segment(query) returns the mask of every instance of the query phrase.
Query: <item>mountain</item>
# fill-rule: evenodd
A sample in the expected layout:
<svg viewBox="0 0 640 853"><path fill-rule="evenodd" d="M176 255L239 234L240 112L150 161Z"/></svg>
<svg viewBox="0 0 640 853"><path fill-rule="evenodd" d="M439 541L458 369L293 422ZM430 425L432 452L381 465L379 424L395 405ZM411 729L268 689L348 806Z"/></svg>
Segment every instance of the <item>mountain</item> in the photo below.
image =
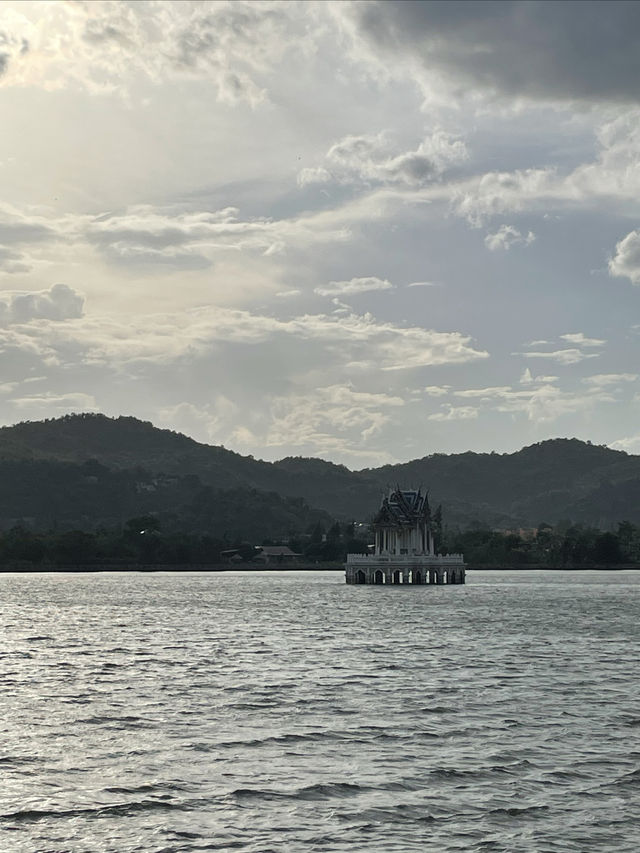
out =
<svg viewBox="0 0 640 853"><path fill-rule="evenodd" d="M392 484L428 488L432 505L443 503L445 522L453 526L527 527L563 519L605 527L624 519L640 522L640 457L573 439L551 439L510 454L485 453L433 454L406 463L356 471L318 459L292 456L270 464L220 447L203 444L188 437L130 417L109 418L103 415L85 414L0 428L0 523L5 527L9 519L32 518L36 524L53 517L86 524L117 520L144 512L173 512L190 524L205 524L197 509L205 494L211 508L210 521L228 526L245 505L245 522L258 515L272 519L272 535L286 535L286 528L299 531L318 521L326 525L331 518L367 520L378 507L382 493ZM232 491L235 516L225 515Z"/></svg>

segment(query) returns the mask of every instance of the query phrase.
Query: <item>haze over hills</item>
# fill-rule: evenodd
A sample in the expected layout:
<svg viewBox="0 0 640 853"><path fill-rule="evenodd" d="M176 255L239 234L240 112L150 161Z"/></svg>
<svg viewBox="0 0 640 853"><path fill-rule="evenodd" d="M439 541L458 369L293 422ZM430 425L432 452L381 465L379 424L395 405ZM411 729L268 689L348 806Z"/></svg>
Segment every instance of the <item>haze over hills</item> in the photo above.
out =
<svg viewBox="0 0 640 853"><path fill-rule="evenodd" d="M551 523L563 519L606 527L624 519L640 521L640 457L573 439L552 439L509 454L434 454L407 463L357 471L315 458L290 457L271 463L244 456L221 447L204 445L191 438L130 417L111 418L96 414L82 414L0 428L0 524L5 526L23 517L35 525L116 523L137 514L150 512L175 513L187 527L223 526L225 531L241 527L238 517L243 514L257 525L255 536L282 535L331 518L366 520L378 507L381 495L389 485L418 486L429 489L432 506L442 502L446 524L465 527L480 524L506 528Z"/></svg>

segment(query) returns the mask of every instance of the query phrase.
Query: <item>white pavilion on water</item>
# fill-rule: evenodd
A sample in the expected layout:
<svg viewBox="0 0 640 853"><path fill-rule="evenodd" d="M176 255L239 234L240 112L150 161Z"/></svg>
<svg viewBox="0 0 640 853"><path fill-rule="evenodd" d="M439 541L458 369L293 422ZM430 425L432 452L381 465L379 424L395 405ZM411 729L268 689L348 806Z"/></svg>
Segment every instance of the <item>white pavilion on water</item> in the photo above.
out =
<svg viewBox="0 0 640 853"><path fill-rule="evenodd" d="M373 521L375 536L375 551L370 554L348 554L346 565L346 583L351 584L465 584L465 566L462 554L439 555L435 553L432 519L427 494L422 494L421 490L401 490L397 488L383 498L381 506Z"/></svg>

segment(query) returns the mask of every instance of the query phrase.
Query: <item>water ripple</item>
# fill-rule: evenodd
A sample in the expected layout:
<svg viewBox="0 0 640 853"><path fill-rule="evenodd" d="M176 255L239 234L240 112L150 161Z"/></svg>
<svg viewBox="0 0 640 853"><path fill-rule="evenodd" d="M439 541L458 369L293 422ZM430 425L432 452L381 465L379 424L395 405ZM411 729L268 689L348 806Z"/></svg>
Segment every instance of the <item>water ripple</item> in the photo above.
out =
<svg viewBox="0 0 640 853"><path fill-rule="evenodd" d="M471 573L466 587L408 590L400 597L375 588L346 587L339 573L0 576L4 621L0 699L2 727L0 825L12 853L174 853L231 849L252 853L411 853L424 850L452 853L637 853L640 828L640 684L639 573L485 573Z"/></svg>

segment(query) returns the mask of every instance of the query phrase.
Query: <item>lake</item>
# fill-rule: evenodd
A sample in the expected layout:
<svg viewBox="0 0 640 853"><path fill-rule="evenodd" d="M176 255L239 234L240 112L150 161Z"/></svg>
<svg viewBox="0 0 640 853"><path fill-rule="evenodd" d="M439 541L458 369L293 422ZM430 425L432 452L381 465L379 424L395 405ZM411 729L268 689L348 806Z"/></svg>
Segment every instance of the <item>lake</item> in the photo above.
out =
<svg viewBox="0 0 640 853"><path fill-rule="evenodd" d="M162 574L1 575L2 626L0 700L0 849L15 853L169 853L220 850L285 853L309 851L542 853L637 852L640 838L640 572L473 572L464 586L381 587L344 585L342 572L281 572Z"/></svg>

